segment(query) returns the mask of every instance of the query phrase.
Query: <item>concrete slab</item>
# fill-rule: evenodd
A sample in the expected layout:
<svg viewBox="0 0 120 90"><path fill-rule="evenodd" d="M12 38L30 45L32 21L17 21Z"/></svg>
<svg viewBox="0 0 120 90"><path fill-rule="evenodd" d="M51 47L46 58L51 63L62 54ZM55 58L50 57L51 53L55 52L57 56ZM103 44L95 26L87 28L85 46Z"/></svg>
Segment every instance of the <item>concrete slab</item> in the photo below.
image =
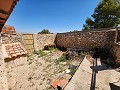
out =
<svg viewBox="0 0 120 90"><path fill-rule="evenodd" d="M95 78L91 83L92 77L92 69L90 67L92 66L91 61L91 60L95 60L92 58L87 58L85 57L83 61L79 67L75 74L71 80L65 88L65 90L120 90L120 72L118 72L114 69L106 68L105 65L101 66L101 63L99 59L98 60L97 62L98 66L93 68L99 72L95 73L94 79ZM91 85L94 81L95 83L94 82L95 88L93 89L91 89Z"/></svg>
<svg viewBox="0 0 120 90"><path fill-rule="evenodd" d="M71 80L65 88L65 90L89 90L90 88L91 83L92 71L90 68L90 66L93 64L89 63L91 62L87 60L86 57L85 57L83 61L79 67L75 74Z"/></svg>

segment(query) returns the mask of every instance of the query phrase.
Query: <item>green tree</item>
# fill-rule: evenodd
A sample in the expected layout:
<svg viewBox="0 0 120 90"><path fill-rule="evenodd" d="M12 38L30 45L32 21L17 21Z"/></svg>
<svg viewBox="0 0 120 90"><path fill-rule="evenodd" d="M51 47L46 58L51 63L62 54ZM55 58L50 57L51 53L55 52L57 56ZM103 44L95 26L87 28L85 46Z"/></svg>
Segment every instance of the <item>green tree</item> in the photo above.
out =
<svg viewBox="0 0 120 90"><path fill-rule="evenodd" d="M51 34L49 30L48 29L44 29L40 32L37 33L39 34Z"/></svg>
<svg viewBox="0 0 120 90"><path fill-rule="evenodd" d="M83 30L88 30L94 27L94 20L93 22L91 18L87 18L85 22L86 24L83 25Z"/></svg>
<svg viewBox="0 0 120 90"><path fill-rule="evenodd" d="M93 15L91 15L92 19L91 18L87 18L85 22L87 23L83 25L83 30L94 28L96 29L101 28L103 28L114 27L120 23L120 0L102 0L97 6L94 11Z"/></svg>

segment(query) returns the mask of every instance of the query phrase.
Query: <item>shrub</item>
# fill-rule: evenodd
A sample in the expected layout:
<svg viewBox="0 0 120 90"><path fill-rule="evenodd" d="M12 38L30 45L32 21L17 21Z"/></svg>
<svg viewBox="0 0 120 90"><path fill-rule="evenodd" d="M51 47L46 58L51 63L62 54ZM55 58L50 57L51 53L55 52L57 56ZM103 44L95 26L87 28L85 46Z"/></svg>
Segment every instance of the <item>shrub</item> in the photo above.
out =
<svg viewBox="0 0 120 90"><path fill-rule="evenodd" d="M73 76L77 69L78 68L71 68L70 70L70 74Z"/></svg>
<svg viewBox="0 0 120 90"><path fill-rule="evenodd" d="M39 55L41 52L41 50L35 50L34 53L35 54Z"/></svg>
<svg viewBox="0 0 120 90"><path fill-rule="evenodd" d="M28 65L32 64L32 62L29 62Z"/></svg>
<svg viewBox="0 0 120 90"><path fill-rule="evenodd" d="M59 49L57 48L51 47L50 46L49 51L59 51Z"/></svg>
<svg viewBox="0 0 120 90"><path fill-rule="evenodd" d="M48 54L42 51L43 50L39 50L34 52L34 53L38 55L40 56L38 57L46 56Z"/></svg>
<svg viewBox="0 0 120 90"><path fill-rule="evenodd" d="M79 54L79 55L84 57L86 55L90 53L88 52L81 51Z"/></svg>
<svg viewBox="0 0 120 90"><path fill-rule="evenodd" d="M66 61L66 57L64 56L62 56L57 59L55 59L55 63L58 64L61 62L65 62Z"/></svg>

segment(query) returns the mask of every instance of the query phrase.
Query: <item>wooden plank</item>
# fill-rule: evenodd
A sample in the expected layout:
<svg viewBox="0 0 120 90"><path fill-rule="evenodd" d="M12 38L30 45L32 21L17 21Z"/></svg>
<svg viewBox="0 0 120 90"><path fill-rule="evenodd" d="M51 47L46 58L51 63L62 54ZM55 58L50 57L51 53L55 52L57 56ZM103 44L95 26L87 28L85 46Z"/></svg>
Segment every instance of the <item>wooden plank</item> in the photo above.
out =
<svg viewBox="0 0 120 90"><path fill-rule="evenodd" d="M29 50L34 50L34 48L30 48L32 49L26 49Z"/></svg>
<svg viewBox="0 0 120 90"><path fill-rule="evenodd" d="M33 39L33 36L32 35L23 35L23 39L28 39L26 40L31 39L29 40Z"/></svg>
<svg viewBox="0 0 120 90"><path fill-rule="evenodd" d="M34 40L30 40L30 43L28 44L33 44L34 46Z"/></svg>
<svg viewBox="0 0 120 90"><path fill-rule="evenodd" d="M1 18L0 16L0 20L7 20L5 18Z"/></svg>
<svg viewBox="0 0 120 90"><path fill-rule="evenodd" d="M24 40L33 40L33 37L32 39L28 38L24 38Z"/></svg>
<svg viewBox="0 0 120 90"><path fill-rule="evenodd" d="M31 45L32 44L33 46L34 42L33 40L24 40L24 43L28 45Z"/></svg>
<svg viewBox="0 0 120 90"><path fill-rule="evenodd" d="M33 39L33 35L30 35L29 38L32 39Z"/></svg>
<svg viewBox="0 0 120 90"><path fill-rule="evenodd" d="M7 12L6 12L2 10L0 10L0 13L8 15L11 13Z"/></svg>
<svg viewBox="0 0 120 90"><path fill-rule="evenodd" d="M30 54L34 52L34 39L33 34L23 34L23 39L24 45L28 53Z"/></svg>
<svg viewBox="0 0 120 90"><path fill-rule="evenodd" d="M25 45L26 50L27 49L31 49L35 47L32 45Z"/></svg>
<svg viewBox="0 0 120 90"><path fill-rule="evenodd" d="M23 43L29 45L34 45L34 40L24 40Z"/></svg>

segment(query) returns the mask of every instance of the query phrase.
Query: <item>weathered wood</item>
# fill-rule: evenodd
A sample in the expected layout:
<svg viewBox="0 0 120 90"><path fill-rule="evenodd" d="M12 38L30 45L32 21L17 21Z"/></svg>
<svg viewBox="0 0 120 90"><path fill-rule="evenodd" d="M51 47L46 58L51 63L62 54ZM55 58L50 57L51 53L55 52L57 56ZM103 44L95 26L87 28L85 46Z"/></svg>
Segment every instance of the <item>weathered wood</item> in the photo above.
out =
<svg viewBox="0 0 120 90"><path fill-rule="evenodd" d="M0 20L7 20L5 18L1 18L0 16Z"/></svg>
<svg viewBox="0 0 120 90"><path fill-rule="evenodd" d="M1 10L0 9L0 13L8 15L11 13Z"/></svg>
<svg viewBox="0 0 120 90"><path fill-rule="evenodd" d="M33 34L23 34L22 37L25 49L26 49L29 54L33 53L34 51L34 39Z"/></svg>

